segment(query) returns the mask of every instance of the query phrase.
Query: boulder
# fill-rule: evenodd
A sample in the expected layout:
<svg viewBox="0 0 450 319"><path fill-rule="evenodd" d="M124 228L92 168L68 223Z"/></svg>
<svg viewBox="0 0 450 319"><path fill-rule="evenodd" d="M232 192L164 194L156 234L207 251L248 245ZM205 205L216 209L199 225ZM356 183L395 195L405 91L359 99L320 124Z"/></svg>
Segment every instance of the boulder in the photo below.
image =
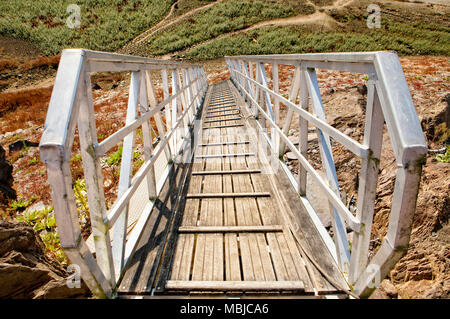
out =
<svg viewBox="0 0 450 319"><path fill-rule="evenodd" d="M46 256L44 245L40 238L33 230L33 228L25 223L0 221L0 299L40 299L73 298L87 297L91 294L86 286L82 281L80 288L69 288L66 284L66 280L70 275L62 265Z"/></svg>

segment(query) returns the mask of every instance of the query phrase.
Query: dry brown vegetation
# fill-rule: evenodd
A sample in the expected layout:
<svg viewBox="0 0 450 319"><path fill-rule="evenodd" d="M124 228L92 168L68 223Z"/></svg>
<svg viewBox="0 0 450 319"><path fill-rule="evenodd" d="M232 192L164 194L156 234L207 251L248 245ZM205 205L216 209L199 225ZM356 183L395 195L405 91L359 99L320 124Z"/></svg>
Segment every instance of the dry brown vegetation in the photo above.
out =
<svg viewBox="0 0 450 319"><path fill-rule="evenodd" d="M46 87L48 88L28 89L14 92L0 93L0 134L13 131L28 126L41 125L45 120L48 105L53 87Z"/></svg>

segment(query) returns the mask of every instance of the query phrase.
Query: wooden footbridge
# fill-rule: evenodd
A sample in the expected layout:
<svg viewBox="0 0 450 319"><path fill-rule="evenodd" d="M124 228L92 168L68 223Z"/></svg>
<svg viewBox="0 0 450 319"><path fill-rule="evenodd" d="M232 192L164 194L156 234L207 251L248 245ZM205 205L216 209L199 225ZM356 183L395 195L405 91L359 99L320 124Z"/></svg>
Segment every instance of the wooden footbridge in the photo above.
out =
<svg viewBox="0 0 450 319"><path fill-rule="evenodd" d="M209 296L234 297L272 296L302 298L368 296L407 250L426 144L397 55L392 52L287 55L233 57L225 58L232 78L209 86L202 66L84 50L65 50L62 56L40 146L41 158L46 164L62 247L72 263L78 265L83 279L96 296L109 298L143 296L152 298ZM316 68L362 73L369 76L364 142L355 141L327 123L315 72ZM115 133L98 142L90 77L92 72L126 72L131 72L126 124ZM388 232L376 254L369 260L369 247L384 122L388 128L398 166ZM341 199L332 150L337 142L361 159L356 213L351 212ZM72 185L70 160L77 127L88 196L92 234L87 240L82 237ZM103 184L102 162L114 146L121 143L123 147L117 200L107 208ZM324 193L323 200L329 203L333 232L332 239L323 226L306 194L307 179L312 179ZM308 125L314 127L317 134L325 179L308 163ZM288 97L279 93L278 65L292 65L295 69ZM133 176L133 155L138 135L142 141L146 161ZM299 163L299 174L295 178L282 159L286 149L294 153ZM294 115L298 115L300 131L298 148L287 136ZM165 99L157 101L155 82L162 84ZM285 119L280 119L280 103L287 108ZM272 67L272 78L265 74L269 63ZM153 135L150 119L156 126L157 136Z"/></svg>

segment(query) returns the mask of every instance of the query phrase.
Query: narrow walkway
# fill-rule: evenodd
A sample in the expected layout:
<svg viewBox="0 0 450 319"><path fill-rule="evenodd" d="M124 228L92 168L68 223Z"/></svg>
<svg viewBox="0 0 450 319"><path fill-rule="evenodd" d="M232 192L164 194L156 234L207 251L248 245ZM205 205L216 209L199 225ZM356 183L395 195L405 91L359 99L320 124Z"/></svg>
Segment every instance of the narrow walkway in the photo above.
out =
<svg viewBox="0 0 450 319"><path fill-rule="evenodd" d="M182 205L172 200L162 200L149 229L141 239L142 244L120 286L119 293L123 295L161 294L170 295L180 294L199 295L209 294L230 295L290 295L301 296L340 293L328 283L301 252L286 222L288 215L293 213L280 195L280 188L287 187L273 182L275 176L262 163L252 140L246 130L253 126L247 112L238 101L231 82L225 81L210 87L202 114L202 137L195 150L193 163L183 168L184 173L174 173L168 194L182 197ZM303 234L309 227L304 216L298 223L304 228L301 238L315 241L315 243L304 243L333 270L334 277L339 277L333 265L331 257L317 234ZM171 219L174 209L178 215Z"/></svg>

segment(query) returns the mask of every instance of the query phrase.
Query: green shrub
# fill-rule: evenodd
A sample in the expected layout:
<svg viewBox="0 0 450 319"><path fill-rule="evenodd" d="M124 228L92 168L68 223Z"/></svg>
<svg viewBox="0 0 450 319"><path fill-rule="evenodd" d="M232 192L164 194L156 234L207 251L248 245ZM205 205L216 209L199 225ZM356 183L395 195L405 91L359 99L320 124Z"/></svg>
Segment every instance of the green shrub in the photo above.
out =
<svg viewBox="0 0 450 319"><path fill-rule="evenodd" d="M58 54L63 49L81 47L94 50L113 51L119 48L139 34L158 22L167 14L173 0L124 0L60 0L56 1L40 0L1 0L0 5L0 34L30 41L47 54ZM66 22L70 14L66 12L68 5L76 3L81 8L81 27L77 29L71 29L66 26Z"/></svg>

